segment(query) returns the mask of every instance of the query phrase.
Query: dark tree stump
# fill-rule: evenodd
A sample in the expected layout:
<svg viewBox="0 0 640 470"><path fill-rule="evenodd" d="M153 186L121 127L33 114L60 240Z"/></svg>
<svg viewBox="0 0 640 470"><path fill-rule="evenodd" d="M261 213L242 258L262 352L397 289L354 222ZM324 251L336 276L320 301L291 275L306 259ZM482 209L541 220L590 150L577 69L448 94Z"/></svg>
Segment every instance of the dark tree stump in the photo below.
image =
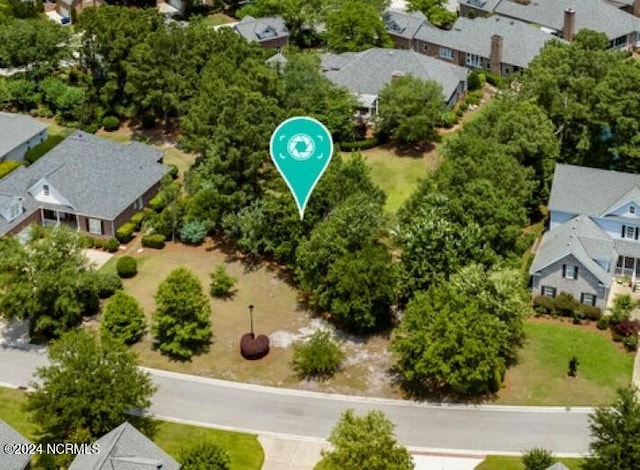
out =
<svg viewBox="0 0 640 470"><path fill-rule="evenodd" d="M242 336L240 344L240 350L241 354L245 359L252 360L256 360L266 356L269 352L269 338L265 335L258 335L257 337L252 333L247 333Z"/></svg>

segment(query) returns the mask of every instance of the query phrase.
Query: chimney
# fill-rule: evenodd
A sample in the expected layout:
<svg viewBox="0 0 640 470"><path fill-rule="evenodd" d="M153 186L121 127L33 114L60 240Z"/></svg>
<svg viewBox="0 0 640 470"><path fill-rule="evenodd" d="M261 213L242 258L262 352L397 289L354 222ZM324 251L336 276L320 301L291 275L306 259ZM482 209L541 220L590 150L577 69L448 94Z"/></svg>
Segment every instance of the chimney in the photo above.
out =
<svg viewBox="0 0 640 470"><path fill-rule="evenodd" d="M498 35L493 35L491 38L490 65L490 72L497 75L502 75L502 69L503 47L503 40L502 36Z"/></svg>
<svg viewBox="0 0 640 470"><path fill-rule="evenodd" d="M632 6L632 14L637 17L640 17L640 0L634 0Z"/></svg>
<svg viewBox="0 0 640 470"><path fill-rule="evenodd" d="M566 9L564 12L564 19L562 35L563 39L569 42L571 42L575 33L575 9Z"/></svg>

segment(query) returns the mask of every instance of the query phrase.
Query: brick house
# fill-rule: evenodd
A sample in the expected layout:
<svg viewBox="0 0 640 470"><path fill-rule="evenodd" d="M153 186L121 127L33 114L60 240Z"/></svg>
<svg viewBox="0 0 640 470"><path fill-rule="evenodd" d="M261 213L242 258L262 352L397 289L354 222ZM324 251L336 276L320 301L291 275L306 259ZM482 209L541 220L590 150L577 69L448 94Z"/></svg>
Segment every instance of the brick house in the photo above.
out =
<svg viewBox="0 0 640 470"><path fill-rule="evenodd" d="M62 224L97 236L112 237L120 226L129 220L133 214L143 208L158 191L163 177L169 171L169 167L162 164L163 152L147 145L137 142L123 144L105 139L81 131L77 131L29 167L21 167L0 180L0 235L19 233L33 223L53 226Z"/></svg>

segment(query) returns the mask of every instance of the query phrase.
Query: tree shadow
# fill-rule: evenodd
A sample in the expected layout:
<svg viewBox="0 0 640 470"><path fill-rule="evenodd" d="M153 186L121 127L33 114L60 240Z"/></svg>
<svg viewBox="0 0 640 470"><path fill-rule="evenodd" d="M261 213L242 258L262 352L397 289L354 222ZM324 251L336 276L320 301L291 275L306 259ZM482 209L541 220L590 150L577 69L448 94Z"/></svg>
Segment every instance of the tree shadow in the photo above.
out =
<svg viewBox="0 0 640 470"><path fill-rule="evenodd" d="M422 158L426 152L427 153L432 152L436 147L436 143L441 139L437 139L434 141L426 142L418 144L406 144L396 143L395 147L389 144L385 144L382 148L386 148L391 151L395 148L395 153L400 157L418 158Z"/></svg>

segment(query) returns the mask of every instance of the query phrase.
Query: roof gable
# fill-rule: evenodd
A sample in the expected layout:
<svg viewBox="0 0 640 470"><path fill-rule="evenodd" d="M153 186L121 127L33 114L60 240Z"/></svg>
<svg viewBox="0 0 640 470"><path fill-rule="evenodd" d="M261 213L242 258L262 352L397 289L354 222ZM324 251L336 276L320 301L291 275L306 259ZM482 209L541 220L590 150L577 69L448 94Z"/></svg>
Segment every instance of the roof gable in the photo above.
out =
<svg viewBox="0 0 640 470"><path fill-rule="evenodd" d="M640 185L635 185L625 193L617 200L604 210L601 216L604 217L608 215L611 215L618 211L622 208L630 203L633 203L637 205L640 203Z"/></svg>
<svg viewBox="0 0 640 470"><path fill-rule="evenodd" d="M0 470L22 470L26 468L30 461L30 455L10 454L3 453L2 459L0 459ZM15 444L27 444L31 443L5 422L0 419L0 443L4 444L8 443Z"/></svg>

